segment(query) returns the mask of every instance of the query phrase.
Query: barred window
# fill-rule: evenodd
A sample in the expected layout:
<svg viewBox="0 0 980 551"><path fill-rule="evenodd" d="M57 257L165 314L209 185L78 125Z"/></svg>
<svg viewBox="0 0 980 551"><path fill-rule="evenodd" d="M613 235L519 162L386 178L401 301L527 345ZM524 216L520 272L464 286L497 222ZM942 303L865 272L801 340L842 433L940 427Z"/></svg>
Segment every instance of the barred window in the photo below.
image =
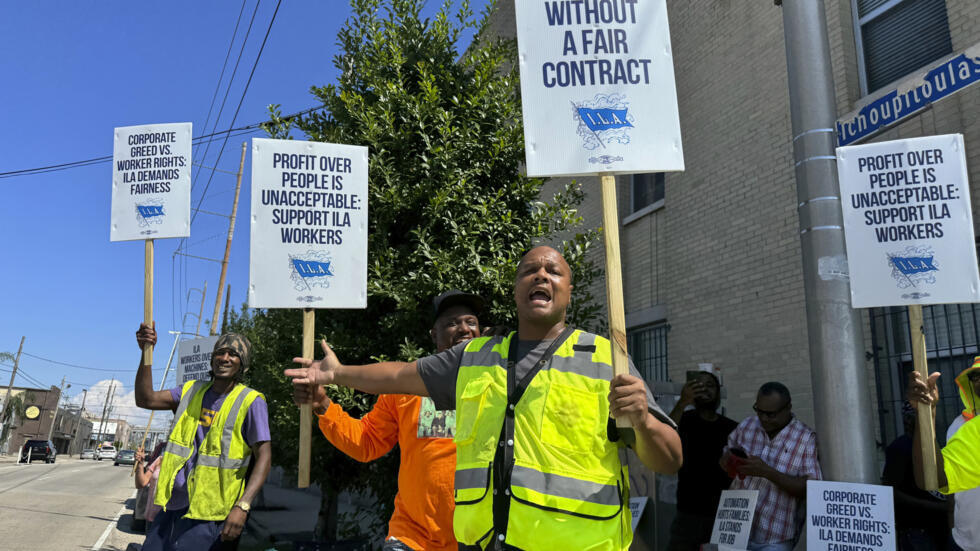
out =
<svg viewBox="0 0 980 551"><path fill-rule="evenodd" d="M635 365L642 376L647 382L668 380L667 356L667 336L670 326L664 322L628 330L627 335L629 353Z"/></svg>

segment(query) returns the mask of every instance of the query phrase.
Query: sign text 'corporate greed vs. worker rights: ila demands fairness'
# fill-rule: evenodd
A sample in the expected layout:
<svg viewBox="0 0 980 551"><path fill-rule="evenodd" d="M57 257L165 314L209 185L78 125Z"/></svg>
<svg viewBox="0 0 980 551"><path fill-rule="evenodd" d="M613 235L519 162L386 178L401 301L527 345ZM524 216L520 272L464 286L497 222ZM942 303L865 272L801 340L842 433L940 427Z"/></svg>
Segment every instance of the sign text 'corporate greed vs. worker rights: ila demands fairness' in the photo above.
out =
<svg viewBox="0 0 980 551"><path fill-rule="evenodd" d="M114 241L179 237L187 237L190 232L190 188L192 123L170 123L114 128L114 137L110 239Z"/></svg>

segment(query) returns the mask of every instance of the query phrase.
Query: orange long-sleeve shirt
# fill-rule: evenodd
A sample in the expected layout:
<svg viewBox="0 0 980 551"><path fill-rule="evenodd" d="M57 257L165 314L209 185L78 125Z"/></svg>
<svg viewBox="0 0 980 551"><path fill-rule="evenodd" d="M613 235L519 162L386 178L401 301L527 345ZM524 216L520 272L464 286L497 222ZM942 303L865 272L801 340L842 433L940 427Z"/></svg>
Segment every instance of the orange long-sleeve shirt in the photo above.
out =
<svg viewBox="0 0 980 551"><path fill-rule="evenodd" d="M455 432L455 412L436 412L431 399L405 395L380 395L373 409L360 420L354 419L333 402L319 420L319 427L327 439L342 452L361 462L371 461L389 452L397 441L401 448L398 489L394 504L394 512L389 522L388 537L394 537L416 550L455 551L457 546L452 527L454 504L455 445L452 438ZM420 428L420 411L423 423Z"/></svg>

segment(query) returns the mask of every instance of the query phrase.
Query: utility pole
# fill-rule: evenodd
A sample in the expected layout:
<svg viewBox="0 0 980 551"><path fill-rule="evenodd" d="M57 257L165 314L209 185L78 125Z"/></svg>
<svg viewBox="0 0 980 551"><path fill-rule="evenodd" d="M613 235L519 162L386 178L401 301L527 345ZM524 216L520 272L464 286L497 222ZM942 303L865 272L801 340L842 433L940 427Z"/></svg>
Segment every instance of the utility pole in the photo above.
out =
<svg viewBox="0 0 980 551"><path fill-rule="evenodd" d="M108 409L106 417L106 429L107 431L108 425L111 421L112 417L112 412L114 408L114 400L115 398L114 387L111 395L109 400ZM119 430L118 421L115 425L115 429L113 441L113 444L115 444L115 437Z"/></svg>
<svg viewBox="0 0 980 551"><path fill-rule="evenodd" d="M69 445L69 450L68 452L70 458L72 454L72 450L76 447L78 431L80 424L81 417L84 410L86 400L87 396L87 389L83 389L83 400L80 408L76 417L76 422L74 428L72 432L72 439Z"/></svg>
<svg viewBox="0 0 980 551"><path fill-rule="evenodd" d="M236 218L244 164L247 150L247 142L242 142L242 149L240 167L237 176L237 181L232 212L230 219L229 228L219 281L217 295L213 315L210 324L210 335L217 335L219 309L222 297L222 292L226 279L227 269L232 242Z"/></svg>
<svg viewBox="0 0 980 551"><path fill-rule="evenodd" d="M228 315L230 299L230 284L228 284L225 299L224 313L222 319L221 329L221 333L225 333L228 321Z"/></svg>
<svg viewBox="0 0 980 551"><path fill-rule="evenodd" d="M782 0L798 202L813 399L824 479L836 481L874 483L878 481L864 351L861 316L850 304L850 280L846 277L827 277L826 273L847 273L842 213L835 154L835 135L836 105L823 0Z"/></svg>
<svg viewBox="0 0 980 551"><path fill-rule="evenodd" d="M65 381L66 377L63 376L59 390L59 396L56 402L55 407L55 412L51 424L49 428L49 432L47 438L50 441L53 434L53 429L56 423L60 404L62 398L65 385Z"/></svg>
<svg viewBox="0 0 980 551"><path fill-rule="evenodd" d="M199 310L197 326L195 332L195 336L200 337L200 332L199 334L203 313L204 303L206 296L207 285L207 281L205 281L204 284Z"/></svg>
<svg viewBox="0 0 980 551"><path fill-rule="evenodd" d="M99 427L99 431L96 438L103 438L103 430L106 418L107 411L110 397L113 391L114 383L114 377L113 377L108 391L105 398L104 405ZM97 446L101 444L97 444Z"/></svg>
<svg viewBox="0 0 980 551"><path fill-rule="evenodd" d="M26 336L22 336L14 362L13 368L10 380L8 384L2 406L0 406L0 418L2 418L3 414L9 406L10 395L15 379L24 342ZM2 449L5 443L5 438L4 441L0 441L0 449ZM0 424L0 431L3 431L5 425Z"/></svg>

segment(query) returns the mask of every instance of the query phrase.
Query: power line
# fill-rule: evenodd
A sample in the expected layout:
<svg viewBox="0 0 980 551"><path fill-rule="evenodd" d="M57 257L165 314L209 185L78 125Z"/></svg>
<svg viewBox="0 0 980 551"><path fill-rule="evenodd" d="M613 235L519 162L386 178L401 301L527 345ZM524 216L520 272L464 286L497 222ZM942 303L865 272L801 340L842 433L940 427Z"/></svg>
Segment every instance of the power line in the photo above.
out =
<svg viewBox="0 0 980 551"><path fill-rule="evenodd" d="M238 116L258 64L260 60L279 9L282 0L278 0L273 14L271 18L259 50L257 54L247 81L244 88L238 105L232 119L230 126L234 126ZM198 202L197 208L200 209L214 175L214 171L212 171L201 197ZM217 158L213 164L215 167L219 164L229 138L226 134ZM196 211L191 218L192 224L196 216ZM256 8L259 6L257 1Z"/></svg>
<svg viewBox="0 0 980 551"><path fill-rule="evenodd" d="M46 166L4 172L0 172L0 178L7 178L39 174L87 166L112 161L112 155L108 155L94 158ZM192 141L200 141L214 136L227 135L228 138L252 133L261 130L260 125L266 121L245 126L226 130L217 131L209 134L195 137ZM322 106L309 108L292 114L285 118L297 117L323 108Z"/></svg>
<svg viewBox="0 0 980 551"><path fill-rule="evenodd" d="M282 1L278 0L252 67L248 78L242 91L241 97L235 111L229 126L233 127L237 119L260 60ZM197 204L196 211L192 212L191 219L192 225L196 218L198 209L200 210L216 171L212 170L207 182ZM230 136L226 134L219 150L217 157L212 164L215 168L219 165ZM174 255L185 247L187 239L183 237L179 242ZM188 263L182 257L180 261L184 268L185 281ZM253 21L258 8L259 0L257 0L255 10L252 17ZM231 88L231 80L227 87L225 99ZM244 50L244 41L238 58ZM185 285L180 285L182 291ZM221 106L223 111L224 99ZM248 29L251 30L251 21ZM236 62L236 72L238 63ZM217 119L214 124L217 125Z"/></svg>
<svg viewBox="0 0 980 551"><path fill-rule="evenodd" d="M229 45L226 55L212 99L209 107L209 111L204 124L204 128L207 128L220 87L235 40L237 33L247 1L248 0L243 0L233 33ZM220 115L215 119L215 126ZM247 40L248 34L247 32L244 39Z"/></svg>
<svg viewBox="0 0 980 551"><path fill-rule="evenodd" d="M97 368L68 363L50 359L28 353L23 351L23 355L47 362L59 365L76 368L94 371L107 372L113 373L114 372L135 372L138 370L132 369L115 369Z"/></svg>
<svg viewBox="0 0 980 551"><path fill-rule="evenodd" d="M241 46L232 74L229 79L224 96L213 126L211 131L214 131L217 127L222 114L239 66L245 49L246 44L256 17L261 0L257 0L247 29L246 29ZM205 151L202 157L202 161L206 160L211 144L213 140L209 139L206 144ZM217 92L221 84L221 77L219 77L218 85L217 85L214 97L216 98ZM229 55L235 38L233 34L232 43L229 47ZM219 153L218 159L214 164L216 167L221 156ZM207 187L206 185L201 201L203 201L203 195L205 195L207 191ZM208 185L210 181L214 174L213 169L211 175L209 178ZM246 4L243 0L242 10ZM236 35L238 26L236 23ZM207 127L207 121L205 124L205 130ZM213 106L214 99L212 101L212 108ZM223 67L222 74L223 75L224 69ZM235 124L233 120L231 124Z"/></svg>

